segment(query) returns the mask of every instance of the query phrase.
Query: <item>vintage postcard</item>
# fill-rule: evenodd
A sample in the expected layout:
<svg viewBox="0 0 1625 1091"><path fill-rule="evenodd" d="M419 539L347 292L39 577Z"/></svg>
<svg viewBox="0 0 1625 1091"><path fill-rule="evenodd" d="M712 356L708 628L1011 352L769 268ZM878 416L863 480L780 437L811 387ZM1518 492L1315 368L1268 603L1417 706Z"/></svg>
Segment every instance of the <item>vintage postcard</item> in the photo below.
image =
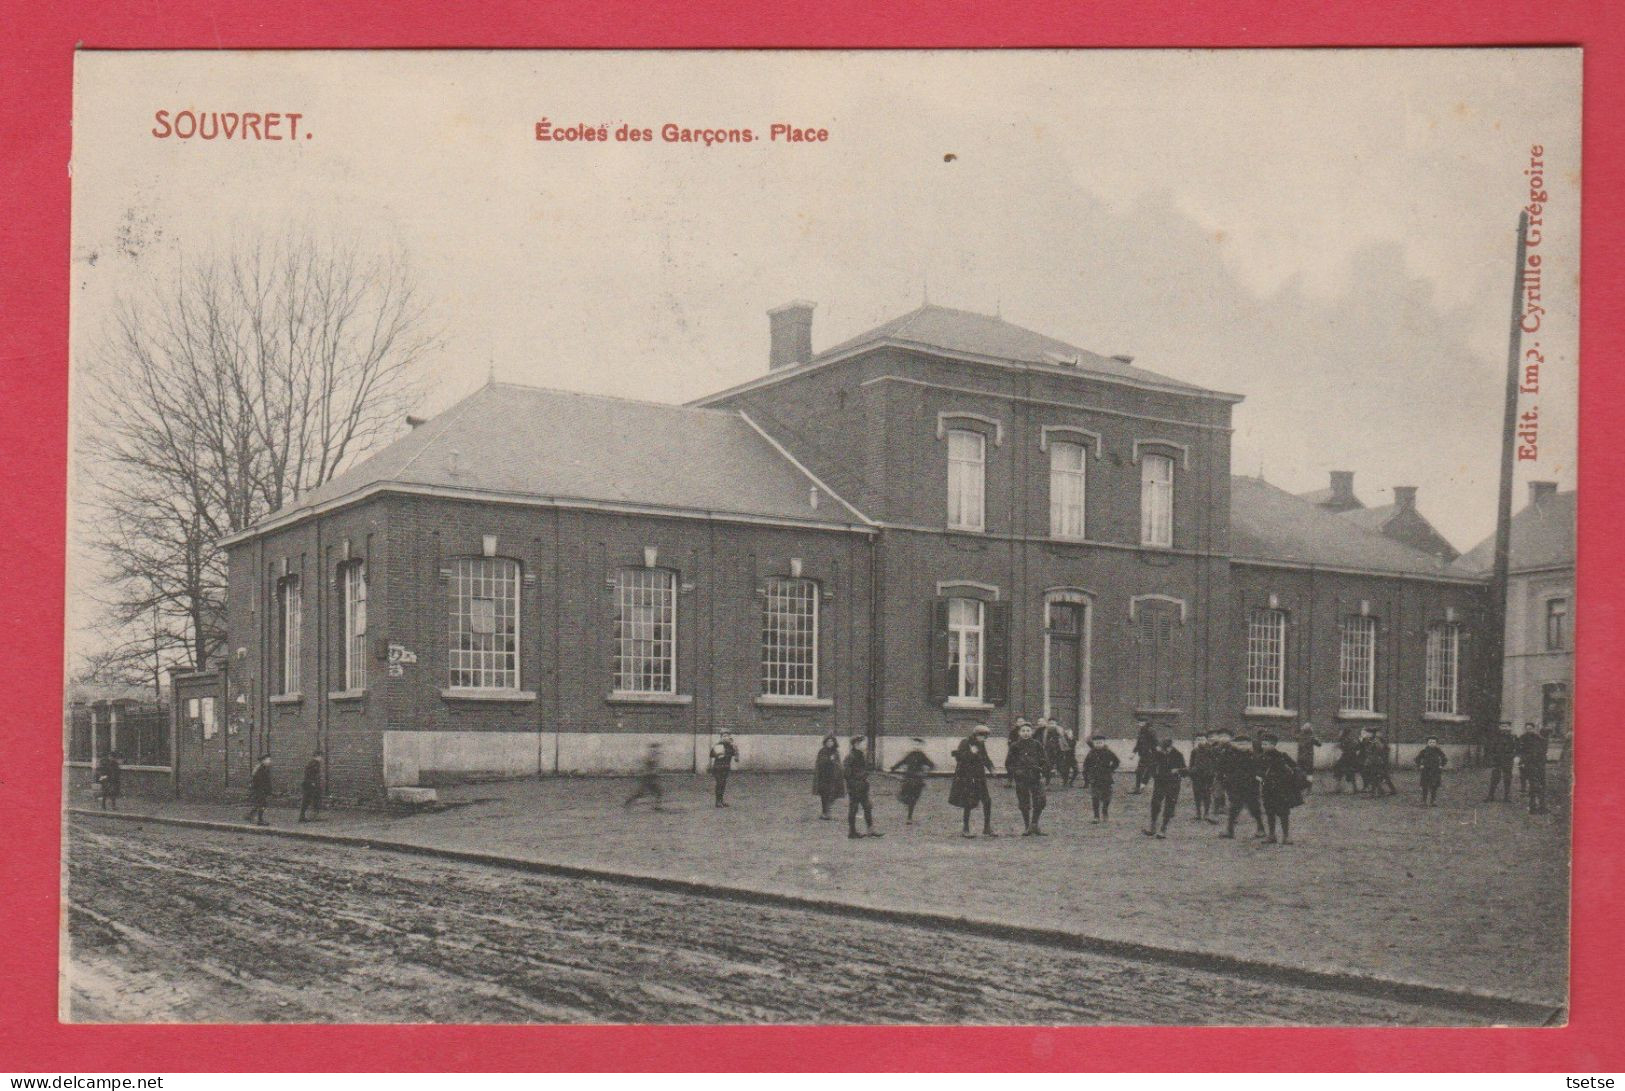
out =
<svg viewBox="0 0 1625 1091"><path fill-rule="evenodd" d="M1572 48L1287 51L78 52L74 87L62 1018L70 1022L1554 1026L1568 1021L1570 822L1577 456L1581 52Z"/></svg>

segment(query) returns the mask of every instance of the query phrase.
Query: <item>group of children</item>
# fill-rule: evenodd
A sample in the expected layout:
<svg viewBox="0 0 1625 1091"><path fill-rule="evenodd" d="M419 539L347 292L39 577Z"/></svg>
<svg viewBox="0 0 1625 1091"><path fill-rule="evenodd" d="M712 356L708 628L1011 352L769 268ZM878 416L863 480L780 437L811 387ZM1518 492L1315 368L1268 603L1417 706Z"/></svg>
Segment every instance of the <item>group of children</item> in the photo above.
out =
<svg viewBox="0 0 1625 1091"><path fill-rule="evenodd" d="M1234 838L1238 820L1244 812L1255 822L1255 837L1268 844L1291 844L1291 814L1311 791L1319 743L1310 724L1303 725L1295 741L1295 756L1287 754L1277 736L1265 730L1255 737L1226 730L1197 733L1187 760L1170 735L1158 736L1147 720L1141 719L1133 750L1138 759L1132 794L1152 792L1146 836L1165 839L1185 780L1190 780L1194 809L1192 820L1225 825L1220 837ZM1077 736L1048 719L1032 722L1018 717L1010 731L1005 770L1022 818L1024 836L1045 836L1041 823L1052 777L1068 788L1080 779L1090 795L1092 823L1109 822L1120 758L1101 738L1089 737L1082 762L1077 759ZM866 738L855 736L845 757L834 735L825 738L815 761L813 788L826 821L836 800L848 797L848 837L880 836L873 828ZM962 812L962 836L973 839L972 818L981 811L983 837L994 837L990 783L996 769L986 743L991 729L979 724L956 746L948 803ZM1390 746L1376 727L1347 732L1338 740L1339 756L1331 770L1338 793L1345 785L1374 797L1395 794ZM906 808L905 824L911 825L929 773L937 767L916 737L909 751L889 768L902 777L898 798ZM1448 757L1433 735L1413 758L1419 773L1422 805L1435 807ZM1543 806L1543 761L1525 763L1542 770L1529 794ZM1509 753L1534 748L1520 739L1497 750ZM860 833L856 819L861 811L867 828ZM1501 781L1510 786L1510 766Z"/></svg>

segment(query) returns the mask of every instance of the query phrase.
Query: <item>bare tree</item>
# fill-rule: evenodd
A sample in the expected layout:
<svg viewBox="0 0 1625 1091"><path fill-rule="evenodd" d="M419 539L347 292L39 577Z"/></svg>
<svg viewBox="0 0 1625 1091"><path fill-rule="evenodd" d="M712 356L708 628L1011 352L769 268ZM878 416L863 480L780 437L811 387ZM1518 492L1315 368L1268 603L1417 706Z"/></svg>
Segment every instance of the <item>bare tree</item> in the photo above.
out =
<svg viewBox="0 0 1625 1091"><path fill-rule="evenodd" d="M124 303L85 363L89 386L84 426L79 430L81 487L86 517L81 532L102 560L109 582L101 598L120 637L108 646L148 671L162 657L197 669L205 665L224 642L225 560L217 542L296 500L390 437L417 395L421 361L435 342L406 264L398 254L371 256L304 236L253 244L180 267L174 280Z"/></svg>

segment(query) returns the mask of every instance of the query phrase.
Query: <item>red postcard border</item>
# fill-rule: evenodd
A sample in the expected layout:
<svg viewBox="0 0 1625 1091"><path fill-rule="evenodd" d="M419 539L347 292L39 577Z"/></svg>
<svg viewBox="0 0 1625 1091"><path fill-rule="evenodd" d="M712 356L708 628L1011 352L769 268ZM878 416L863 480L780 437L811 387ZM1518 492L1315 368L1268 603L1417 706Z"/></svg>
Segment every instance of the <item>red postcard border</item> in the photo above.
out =
<svg viewBox="0 0 1625 1091"><path fill-rule="evenodd" d="M1612 824L1625 801L1607 710L1620 706L1622 648L1619 621L1625 552L1611 522L1624 490L1609 421L1625 408L1625 325L1618 320L1625 269L1620 229L1624 149L1618 114L1625 71L1620 24L1604 2L1414 4L1400 0L1285 9L1271 2L979 5L960 0L875 6L848 0L801 9L701 0L678 5L487 3L477 9L430 0L376 6L318 0L30 4L9 0L0 64L0 165L8 198L0 276L0 465L6 485L0 512L0 609L13 650L4 732L0 732L0 829L5 830L0 911L10 924L0 963L0 1069L19 1072L375 1070L1380 1070L1603 1071L1625 1069L1625 950L1612 927L1625 882ZM1572 1012L1566 1028L1541 1030L892 1028L66 1026L57 1021L59 888L61 660L65 503L71 86L74 48L275 48L1170 47L1406 46L1582 44L1585 58L1582 338L1585 360L1580 441L1585 498L1581 512L1576 705L1597 739L1579 738L1574 844Z"/></svg>

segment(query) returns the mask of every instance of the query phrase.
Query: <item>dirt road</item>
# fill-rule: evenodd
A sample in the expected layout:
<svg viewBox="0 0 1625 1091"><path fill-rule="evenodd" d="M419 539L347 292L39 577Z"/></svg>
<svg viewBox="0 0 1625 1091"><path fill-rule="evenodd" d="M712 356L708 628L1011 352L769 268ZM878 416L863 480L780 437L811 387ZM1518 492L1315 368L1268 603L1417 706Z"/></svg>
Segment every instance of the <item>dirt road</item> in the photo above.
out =
<svg viewBox="0 0 1625 1091"><path fill-rule="evenodd" d="M69 1013L74 1021L282 1022L983 1023L1299 1023L1462 1024L1462 1013L910 927L643 890L614 884L542 877L381 852L276 839L75 818L69 860Z"/></svg>

